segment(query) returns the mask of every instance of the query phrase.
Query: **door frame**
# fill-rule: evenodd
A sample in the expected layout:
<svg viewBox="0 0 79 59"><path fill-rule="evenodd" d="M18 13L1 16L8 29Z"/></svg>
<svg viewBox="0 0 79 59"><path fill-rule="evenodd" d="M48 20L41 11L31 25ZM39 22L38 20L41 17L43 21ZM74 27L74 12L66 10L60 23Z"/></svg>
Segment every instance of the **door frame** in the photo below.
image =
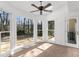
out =
<svg viewBox="0 0 79 59"><path fill-rule="evenodd" d="M49 21L54 21L54 31L53 29L54 33L54 40L55 38L55 20L48 20L47 23L48 24ZM53 41L48 38L47 42L50 43L55 43L55 41ZM48 31L49 29L48 28L48 25L47 28L48 30L47 29L47 32L49 32ZM47 35L49 34L47 33ZM49 37L50 36L48 36L48 37Z"/></svg>
<svg viewBox="0 0 79 59"><path fill-rule="evenodd" d="M78 33L77 35L78 29L78 17L68 17L66 20L66 46L68 46L78 48ZM68 32L68 25L67 25L69 21L69 19L76 19L75 32L76 30L76 44L74 44L68 43L67 30Z"/></svg>

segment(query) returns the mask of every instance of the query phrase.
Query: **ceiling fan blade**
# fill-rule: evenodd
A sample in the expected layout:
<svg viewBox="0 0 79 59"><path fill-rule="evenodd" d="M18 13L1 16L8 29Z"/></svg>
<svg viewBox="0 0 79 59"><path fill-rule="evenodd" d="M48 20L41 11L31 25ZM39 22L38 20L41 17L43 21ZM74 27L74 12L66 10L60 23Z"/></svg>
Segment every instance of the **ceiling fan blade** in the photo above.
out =
<svg viewBox="0 0 79 59"><path fill-rule="evenodd" d="M47 12L52 12L52 10L43 10Z"/></svg>
<svg viewBox="0 0 79 59"><path fill-rule="evenodd" d="M44 7L44 9L52 5L53 4L49 3Z"/></svg>
<svg viewBox="0 0 79 59"><path fill-rule="evenodd" d="M36 6L37 5L31 4L33 6L38 9L40 8Z"/></svg>
<svg viewBox="0 0 79 59"><path fill-rule="evenodd" d="M42 11L40 11L40 15L42 15Z"/></svg>
<svg viewBox="0 0 79 59"><path fill-rule="evenodd" d="M29 11L32 12L30 13L35 12L40 10L37 10L33 11Z"/></svg>

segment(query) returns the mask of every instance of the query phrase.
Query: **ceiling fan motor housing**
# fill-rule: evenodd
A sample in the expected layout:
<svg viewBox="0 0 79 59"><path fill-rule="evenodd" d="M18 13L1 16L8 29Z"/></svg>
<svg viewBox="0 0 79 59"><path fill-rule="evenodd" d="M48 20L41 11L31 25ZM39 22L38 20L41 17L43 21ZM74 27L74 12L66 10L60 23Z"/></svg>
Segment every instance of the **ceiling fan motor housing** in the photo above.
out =
<svg viewBox="0 0 79 59"><path fill-rule="evenodd" d="M39 6L39 10L43 10L45 8L43 6Z"/></svg>

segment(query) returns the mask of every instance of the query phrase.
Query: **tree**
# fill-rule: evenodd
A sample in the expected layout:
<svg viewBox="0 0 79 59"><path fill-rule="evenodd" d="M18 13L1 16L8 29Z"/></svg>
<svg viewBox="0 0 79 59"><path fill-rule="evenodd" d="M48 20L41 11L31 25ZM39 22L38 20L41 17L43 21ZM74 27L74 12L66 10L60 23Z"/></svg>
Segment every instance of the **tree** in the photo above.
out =
<svg viewBox="0 0 79 59"><path fill-rule="evenodd" d="M26 28L25 30L25 24L26 18L24 18L24 25L23 26L24 34L25 36L25 32Z"/></svg>

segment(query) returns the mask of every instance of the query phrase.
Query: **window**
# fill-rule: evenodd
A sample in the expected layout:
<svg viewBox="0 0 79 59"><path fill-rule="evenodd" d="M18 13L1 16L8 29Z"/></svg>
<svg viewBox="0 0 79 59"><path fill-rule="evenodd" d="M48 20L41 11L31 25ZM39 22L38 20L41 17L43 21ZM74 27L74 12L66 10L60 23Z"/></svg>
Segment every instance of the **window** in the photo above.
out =
<svg viewBox="0 0 79 59"><path fill-rule="evenodd" d="M0 47L0 51L1 55L3 53L5 53L10 50L10 13L7 12L3 10L0 10L0 40L1 38L0 43L1 43Z"/></svg>
<svg viewBox="0 0 79 59"><path fill-rule="evenodd" d="M42 21L39 21L37 25L37 27L38 39L42 39Z"/></svg>
<svg viewBox="0 0 79 59"><path fill-rule="evenodd" d="M50 39L54 37L54 21L48 21L48 39Z"/></svg>
<svg viewBox="0 0 79 59"><path fill-rule="evenodd" d="M33 21L30 19L25 18L25 17L20 16L18 17L17 18L17 46L24 45L26 45L32 42L33 40Z"/></svg>

